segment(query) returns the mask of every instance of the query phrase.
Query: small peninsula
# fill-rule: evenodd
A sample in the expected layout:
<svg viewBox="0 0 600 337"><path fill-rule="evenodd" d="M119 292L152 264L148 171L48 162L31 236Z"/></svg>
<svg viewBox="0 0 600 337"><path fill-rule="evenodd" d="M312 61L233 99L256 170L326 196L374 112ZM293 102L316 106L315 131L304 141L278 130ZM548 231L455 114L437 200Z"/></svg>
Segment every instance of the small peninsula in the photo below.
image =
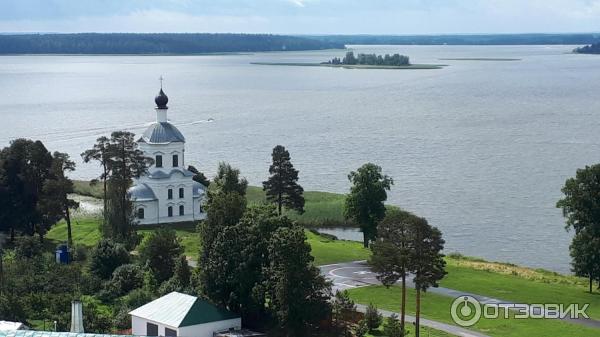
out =
<svg viewBox="0 0 600 337"><path fill-rule="evenodd" d="M428 64L414 64L410 63L409 57L404 55L396 54L391 55L387 54L383 55L369 54L360 53L356 57L353 52L349 51L342 59L335 57L327 62L315 63L288 63L266 62L253 62L250 64L261 65L297 66L310 66L333 67L356 69L439 69L446 65Z"/></svg>
<svg viewBox="0 0 600 337"><path fill-rule="evenodd" d="M600 43L593 43L595 44L586 45L582 47L575 48L573 51L574 53L587 54L600 54Z"/></svg>

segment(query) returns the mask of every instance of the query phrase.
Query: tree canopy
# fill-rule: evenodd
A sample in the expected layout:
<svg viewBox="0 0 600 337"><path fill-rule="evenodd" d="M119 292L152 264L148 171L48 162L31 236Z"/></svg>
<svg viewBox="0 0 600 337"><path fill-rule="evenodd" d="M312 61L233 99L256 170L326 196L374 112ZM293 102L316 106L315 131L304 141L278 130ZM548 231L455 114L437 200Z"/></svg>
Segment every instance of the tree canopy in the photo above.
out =
<svg viewBox="0 0 600 337"><path fill-rule="evenodd" d="M272 163L269 168L270 176L267 181L263 181L263 189L266 193L267 200L276 203L279 215L282 215L282 207L294 210L300 213L304 213L304 207L305 201L303 195L303 189L298 183L298 171L294 168L288 151L281 144L274 147L272 154Z"/></svg>
<svg viewBox="0 0 600 337"><path fill-rule="evenodd" d="M376 237L377 223L384 218L386 210L384 202L387 200L387 192L393 183L393 179L382 173L381 167L371 163L367 163L360 167L357 171L353 171L347 176L352 185L350 191L345 200L344 214L346 218L353 221L359 225L363 234L363 241L365 248Z"/></svg>

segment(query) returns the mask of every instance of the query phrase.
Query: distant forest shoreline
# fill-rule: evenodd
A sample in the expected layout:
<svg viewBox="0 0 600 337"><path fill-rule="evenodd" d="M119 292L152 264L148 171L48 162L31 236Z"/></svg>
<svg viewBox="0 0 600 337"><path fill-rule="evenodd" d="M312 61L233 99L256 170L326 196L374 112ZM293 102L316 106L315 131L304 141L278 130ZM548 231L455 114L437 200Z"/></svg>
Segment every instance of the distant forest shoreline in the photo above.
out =
<svg viewBox="0 0 600 337"><path fill-rule="evenodd" d="M203 33L183 34L167 33L145 34L123 33L81 33L77 34L38 34L0 35L0 54L7 55L29 54L110 55L184 55L284 51L322 50L327 49L341 49L345 48L344 44L333 42L321 41L304 37L266 34L215 34Z"/></svg>
<svg viewBox="0 0 600 337"><path fill-rule="evenodd" d="M586 45L600 43L600 34L589 33L581 34L501 34L441 35L296 35L201 33L117 33L36 34L0 34L0 55L45 55L181 55L229 54L236 53L345 49L347 45L558 45Z"/></svg>

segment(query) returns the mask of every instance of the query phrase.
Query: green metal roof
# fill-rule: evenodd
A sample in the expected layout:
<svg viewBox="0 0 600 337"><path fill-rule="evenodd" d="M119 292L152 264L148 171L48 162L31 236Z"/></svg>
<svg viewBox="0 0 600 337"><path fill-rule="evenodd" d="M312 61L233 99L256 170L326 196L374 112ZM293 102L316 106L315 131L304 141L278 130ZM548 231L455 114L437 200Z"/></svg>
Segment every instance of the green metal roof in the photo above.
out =
<svg viewBox="0 0 600 337"><path fill-rule="evenodd" d="M172 292L160 298L130 312L131 315L159 323L176 328L189 326L230 319L239 318L240 316L229 311L218 307L206 301L193 296L176 292Z"/></svg>

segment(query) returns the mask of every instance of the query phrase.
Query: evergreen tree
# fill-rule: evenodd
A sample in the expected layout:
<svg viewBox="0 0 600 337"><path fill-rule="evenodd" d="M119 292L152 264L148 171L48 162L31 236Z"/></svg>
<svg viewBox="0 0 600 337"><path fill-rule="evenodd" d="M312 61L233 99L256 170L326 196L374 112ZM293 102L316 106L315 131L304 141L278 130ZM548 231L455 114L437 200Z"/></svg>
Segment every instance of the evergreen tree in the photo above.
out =
<svg viewBox="0 0 600 337"><path fill-rule="evenodd" d="M57 223L60 219L64 219L67 225L67 242L70 248L73 246L70 209L75 209L79 207L79 203L68 197L69 194L73 193L73 184L72 180L68 178L66 174L75 170L75 164L66 153L54 152L52 166L50 172L50 178L45 181L43 189L43 198L41 201L41 207L44 211L44 213L48 214L52 217L51 224Z"/></svg>
<svg viewBox="0 0 600 337"><path fill-rule="evenodd" d="M409 255L411 270L414 275L413 281L415 285L416 295L415 328L415 337L419 337L420 326L421 292L426 290L430 287L438 287L438 281L442 279L446 274L444 256L441 252L445 242L442 238L441 232L435 227L431 227L424 218L417 218L416 221L411 222L411 229L410 231L411 239Z"/></svg>
<svg viewBox="0 0 600 337"><path fill-rule="evenodd" d="M288 336L306 336L317 327L319 321L328 316L331 309L328 301L331 296L331 288L329 282L322 277L318 268L313 265L313 258L310 253L311 249L306 242L306 237L303 229L297 226L289 228L280 228L275 231L269 243L269 263L264 273L266 279L264 285L268 297L269 309L277 318L284 334Z"/></svg>
<svg viewBox="0 0 600 337"><path fill-rule="evenodd" d="M406 296L406 277L409 271L410 265L408 260L411 246L411 236L412 222L417 221L417 217L407 212L393 209L387 212L386 216L378 226L378 235L377 239L371 248L373 252L370 263L373 269L377 274L377 278L388 288L393 285L400 279L402 292L401 298L400 321L403 330L405 326Z"/></svg>
<svg viewBox="0 0 600 337"><path fill-rule="evenodd" d="M386 209L384 203L387 199L387 195L386 191L390 190L393 180L386 175L383 175L381 167L371 163L365 164L356 171L352 171L347 177L353 185L349 193L346 198L344 212L345 217L359 224L363 233L363 241L364 247L368 247L370 241L375 239L377 232L377 223L384 218Z"/></svg>
<svg viewBox="0 0 600 337"><path fill-rule="evenodd" d="M90 257L89 269L92 274L100 278L105 280L109 279L116 268L122 265L129 263L130 259L129 253L122 244L116 243L109 239L102 239L92 251Z"/></svg>
<svg viewBox="0 0 600 337"><path fill-rule="evenodd" d="M193 173L194 173L194 175L192 179L197 182L198 182L208 188L210 184L210 180L201 172L198 169L191 165L189 165L187 169L189 171Z"/></svg>
<svg viewBox="0 0 600 337"><path fill-rule="evenodd" d="M93 160L98 162L102 168L102 172L98 179L102 181L103 187L103 206L104 222L106 222L108 195L108 188L107 184L110 173L111 164L111 156L109 150L110 141L107 137L104 136L97 138L96 142L91 149L84 151L81 155L84 162L87 163ZM95 184L99 180L93 179L90 184Z"/></svg>
<svg viewBox="0 0 600 337"><path fill-rule="evenodd" d="M176 262L179 258L183 251L178 239L176 233L172 228L161 227L145 237L139 248L140 257L143 263L146 264L153 273L158 283L162 283L173 276Z"/></svg>
<svg viewBox="0 0 600 337"><path fill-rule="evenodd" d="M263 189L266 193L267 200L276 203L278 208L278 214L282 215L282 207L295 210L301 214L304 210L305 201L303 195L303 189L298 183L298 170L296 170L290 160L289 152L282 145L278 145L273 149L272 156L272 164L269 169L270 176L267 181L263 182Z"/></svg>

